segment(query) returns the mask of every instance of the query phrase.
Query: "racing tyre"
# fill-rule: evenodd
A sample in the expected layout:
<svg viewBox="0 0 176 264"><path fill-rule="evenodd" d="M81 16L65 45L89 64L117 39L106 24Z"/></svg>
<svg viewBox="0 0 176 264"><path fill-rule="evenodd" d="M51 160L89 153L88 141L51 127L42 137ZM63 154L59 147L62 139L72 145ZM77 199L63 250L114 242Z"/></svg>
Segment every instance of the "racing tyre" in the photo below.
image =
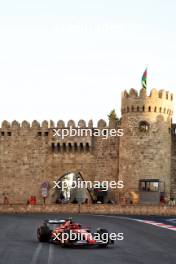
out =
<svg viewBox="0 0 176 264"><path fill-rule="evenodd" d="M50 236L51 236L51 232L47 226L40 226L42 227L38 228L37 233L37 237L40 242L49 242Z"/></svg>
<svg viewBox="0 0 176 264"><path fill-rule="evenodd" d="M100 234L100 238L101 240L105 240L105 237L107 241L102 244L99 245L99 247L103 248L107 247L110 242L109 233L106 229L102 228L98 228L100 229L97 229L97 233ZM107 238L108 235L108 240Z"/></svg>

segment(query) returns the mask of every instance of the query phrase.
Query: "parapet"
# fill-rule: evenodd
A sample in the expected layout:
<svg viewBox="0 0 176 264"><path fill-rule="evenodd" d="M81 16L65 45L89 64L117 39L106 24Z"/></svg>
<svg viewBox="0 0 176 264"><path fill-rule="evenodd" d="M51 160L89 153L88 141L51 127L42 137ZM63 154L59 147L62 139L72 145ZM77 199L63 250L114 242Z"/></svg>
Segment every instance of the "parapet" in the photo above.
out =
<svg viewBox="0 0 176 264"><path fill-rule="evenodd" d="M47 120L44 120L42 123L42 128L44 129L48 129L48 126L49 124Z"/></svg>
<svg viewBox="0 0 176 264"><path fill-rule="evenodd" d="M39 129L40 127L40 123L36 120L35 119L32 123L32 128L35 129Z"/></svg>
<svg viewBox="0 0 176 264"><path fill-rule="evenodd" d="M104 119L101 119L97 121L97 124L93 125L93 120L89 120L87 123L85 120L81 119L77 122L71 119L67 123L62 120L59 120L56 124L51 120L49 121L45 120L40 123L39 121L35 120L31 121L33 122L31 123L25 120L20 123L19 122L15 120L11 122L11 123L6 120L3 121L1 125L0 129L6 131L10 131L11 129L15 131L16 130L22 129L23 130L28 130L33 131L31 130L38 131L47 131L50 129L54 128L58 128L62 129L71 127L74 128L89 128L93 129L94 128L98 128L102 129L104 128L108 128L109 125L107 123Z"/></svg>
<svg viewBox="0 0 176 264"><path fill-rule="evenodd" d="M123 90L121 102L122 107L121 109L122 115L126 113L135 112L152 112L161 113L169 115L173 115L173 94L168 91L162 90L152 89L149 95L147 95L147 93L146 89L142 88L139 92L133 88L131 88L129 92Z"/></svg>
<svg viewBox="0 0 176 264"><path fill-rule="evenodd" d="M3 129L7 129L10 128L10 123L8 121L4 120L2 123L2 127Z"/></svg>
<svg viewBox="0 0 176 264"><path fill-rule="evenodd" d="M30 123L28 121L24 120L21 125L22 128L25 129L29 129L30 127Z"/></svg>
<svg viewBox="0 0 176 264"><path fill-rule="evenodd" d="M105 120L101 119L98 121L97 127L101 129L105 128L107 125Z"/></svg>
<svg viewBox="0 0 176 264"><path fill-rule="evenodd" d="M168 91L163 90L163 89L158 91L156 88L154 88L150 91L150 95L148 97L146 89L142 88L141 89L139 92L135 89L133 88L132 87L128 93L126 90L122 92L122 98L129 98L127 99L133 98L137 99L138 97L138 99L143 98L157 98L155 99L159 98L167 100L173 101L173 94Z"/></svg>
<svg viewBox="0 0 176 264"><path fill-rule="evenodd" d="M67 124L68 127L72 127L75 128L75 121L73 120L69 120Z"/></svg>
<svg viewBox="0 0 176 264"><path fill-rule="evenodd" d="M19 122L15 120L14 120L11 125L13 129L18 129L20 126Z"/></svg>
<svg viewBox="0 0 176 264"><path fill-rule="evenodd" d="M85 128L86 126L86 122L83 120L79 120L78 122L78 126L81 128Z"/></svg>

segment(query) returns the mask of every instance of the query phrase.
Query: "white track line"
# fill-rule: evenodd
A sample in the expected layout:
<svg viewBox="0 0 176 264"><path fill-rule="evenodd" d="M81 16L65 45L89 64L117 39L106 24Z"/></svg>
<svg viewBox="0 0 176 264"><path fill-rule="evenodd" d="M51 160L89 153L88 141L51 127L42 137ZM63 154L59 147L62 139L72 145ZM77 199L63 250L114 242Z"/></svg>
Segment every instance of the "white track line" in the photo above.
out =
<svg viewBox="0 0 176 264"><path fill-rule="evenodd" d="M96 216L100 216L111 218L126 219L135 221L140 222L147 224L153 225L158 227L163 228L174 231L176 231L176 226L164 224L164 223L157 222L153 221L138 219L126 217L116 216L100 215L93 215Z"/></svg>
<svg viewBox="0 0 176 264"><path fill-rule="evenodd" d="M163 223L152 221L137 219L135 219L136 221L152 225L162 228L168 229L169 230L176 231L176 226L170 225L165 224Z"/></svg>
<svg viewBox="0 0 176 264"><path fill-rule="evenodd" d="M52 244L50 244L49 249L48 260L48 264L52 264L53 262L54 248Z"/></svg>
<svg viewBox="0 0 176 264"><path fill-rule="evenodd" d="M35 251L34 252L32 259L30 263L31 264L37 264L37 259L38 261L39 254L42 248L42 244L40 243L39 243Z"/></svg>

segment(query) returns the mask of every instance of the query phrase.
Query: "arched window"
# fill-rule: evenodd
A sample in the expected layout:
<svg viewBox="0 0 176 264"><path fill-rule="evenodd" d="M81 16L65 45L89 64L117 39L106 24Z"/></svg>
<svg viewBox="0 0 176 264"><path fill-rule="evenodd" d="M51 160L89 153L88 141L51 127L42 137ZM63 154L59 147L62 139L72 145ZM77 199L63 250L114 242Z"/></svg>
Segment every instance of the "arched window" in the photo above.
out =
<svg viewBox="0 0 176 264"><path fill-rule="evenodd" d="M141 111L140 110L139 106L137 106L137 112Z"/></svg>
<svg viewBox="0 0 176 264"><path fill-rule="evenodd" d="M140 132L148 132L150 127L150 124L146 121L140 121L139 124L139 128Z"/></svg>
<svg viewBox="0 0 176 264"><path fill-rule="evenodd" d="M65 153L66 149L66 143L63 143L63 150Z"/></svg>
<svg viewBox="0 0 176 264"><path fill-rule="evenodd" d="M83 152L84 151L84 147L82 141L80 144L80 152Z"/></svg>
<svg viewBox="0 0 176 264"><path fill-rule="evenodd" d="M89 144L87 141L86 146L86 150L88 153L90 149Z"/></svg>
<svg viewBox="0 0 176 264"><path fill-rule="evenodd" d="M148 109L149 112L151 112L151 106L149 106Z"/></svg>
<svg viewBox="0 0 176 264"><path fill-rule="evenodd" d="M145 111L145 107L144 105L142 109L143 111L144 113Z"/></svg>
<svg viewBox="0 0 176 264"><path fill-rule="evenodd" d="M155 107L154 110L154 112L157 112L157 107Z"/></svg>
<svg viewBox="0 0 176 264"><path fill-rule="evenodd" d="M71 152L72 150L72 144L70 143L68 143L68 151Z"/></svg>
<svg viewBox="0 0 176 264"><path fill-rule="evenodd" d="M134 112L134 106L132 106L131 109L132 112Z"/></svg>
<svg viewBox="0 0 176 264"><path fill-rule="evenodd" d="M61 150L61 148L60 143L57 143L57 151L60 152Z"/></svg>
<svg viewBox="0 0 176 264"><path fill-rule="evenodd" d="M51 146L52 152L54 152L55 148L55 143L53 142L52 141Z"/></svg>
<svg viewBox="0 0 176 264"><path fill-rule="evenodd" d="M78 146L76 142L74 144L74 151L76 152L78 150Z"/></svg>

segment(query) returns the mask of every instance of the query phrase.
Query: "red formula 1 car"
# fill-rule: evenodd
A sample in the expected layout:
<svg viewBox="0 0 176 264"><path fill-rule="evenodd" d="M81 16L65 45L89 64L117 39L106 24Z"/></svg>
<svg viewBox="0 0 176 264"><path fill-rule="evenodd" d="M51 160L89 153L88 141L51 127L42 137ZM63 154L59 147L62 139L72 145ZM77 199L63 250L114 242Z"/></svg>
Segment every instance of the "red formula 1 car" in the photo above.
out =
<svg viewBox="0 0 176 264"><path fill-rule="evenodd" d="M114 243L114 241L110 239L110 236L107 230L103 228L100 228L94 233L91 232L90 229L84 228L78 223L73 222L71 218L66 220L45 220L43 224L37 229L37 237L40 242L49 242L61 245L62 246L80 246L86 245L102 247L106 247L109 245Z"/></svg>

